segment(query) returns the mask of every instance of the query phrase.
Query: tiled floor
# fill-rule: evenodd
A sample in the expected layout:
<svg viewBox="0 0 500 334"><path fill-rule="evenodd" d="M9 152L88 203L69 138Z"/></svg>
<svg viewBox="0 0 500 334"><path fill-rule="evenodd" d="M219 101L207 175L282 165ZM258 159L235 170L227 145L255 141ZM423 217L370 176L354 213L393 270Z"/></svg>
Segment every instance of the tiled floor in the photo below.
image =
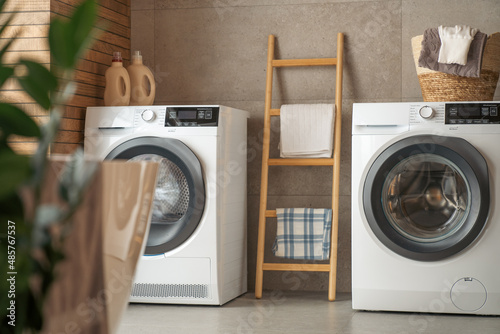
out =
<svg viewBox="0 0 500 334"><path fill-rule="evenodd" d="M248 293L220 307L214 306L185 306L142 304L130 304L123 318L118 334L137 334L141 333L154 334L164 333L175 334L201 333L206 334L218 333L225 334L276 334L280 333L303 334L321 333L350 334L408 334L412 333L441 334L496 334L500 333L500 317L422 314L354 311L351 308L351 298L349 294L338 294L336 302L327 302L326 293L306 292L267 292L260 301L255 299L253 293Z"/></svg>

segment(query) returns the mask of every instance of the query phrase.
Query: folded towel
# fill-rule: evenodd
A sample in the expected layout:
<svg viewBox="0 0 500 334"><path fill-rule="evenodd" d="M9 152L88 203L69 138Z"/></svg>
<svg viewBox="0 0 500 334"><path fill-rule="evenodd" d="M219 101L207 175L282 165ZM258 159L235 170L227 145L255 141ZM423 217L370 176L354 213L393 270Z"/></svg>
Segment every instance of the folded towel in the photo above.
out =
<svg viewBox="0 0 500 334"><path fill-rule="evenodd" d="M421 47L420 55L418 61L418 66L445 73L455 75L467 77L480 77L483 54L487 39L487 35L478 30L473 39L468 52L466 65L452 64L444 64L438 62L438 57L441 44L438 31L438 28L429 28L424 31Z"/></svg>
<svg viewBox="0 0 500 334"><path fill-rule="evenodd" d="M473 29L468 26L461 25L457 25L454 27L447 27L439 26L438 30L441 41L441 46L440 48L438 62L443 63L450 64L454 63L462 65L466 64L470 45L478 29Z"/></svg>
<svg viewBox="0 0 500 334"><path fill-rule="evenodd" d="M332 216L332 209L294 208L277 208L277 235L273 247L273 252L275 256L296 259L304 259L325 260L329 259L330 245L330 236Z"/></svg>
<svg viewBox="0 0 500 334"><path fill-rule="evenodd" d="M280 110L280 156L284 158L310 158L331 157L333 145L333 128L335 109L334 104L293 104L291 105L283 105Z"/></svg>

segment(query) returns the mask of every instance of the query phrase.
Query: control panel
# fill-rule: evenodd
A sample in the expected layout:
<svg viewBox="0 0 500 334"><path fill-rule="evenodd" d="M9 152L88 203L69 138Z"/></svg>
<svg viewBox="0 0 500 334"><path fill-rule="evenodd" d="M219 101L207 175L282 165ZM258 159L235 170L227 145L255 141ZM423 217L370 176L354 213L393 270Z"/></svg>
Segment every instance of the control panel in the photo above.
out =
<svg viewBox="0 0 500 334"><path fill-rule="evenodd" d="M445 103L445 124L500 124L500 114L499 116L500 103L492 102L480 102L476 103Z"/></svg>
<svg viewBox="0 0 500 334"><path fill-rule="evenodd" d="M210 126L217 126L219 117L219 107L208 107L202 106L198 107L188 106L179 106L175 107L166 107L166 114L164 126L167 127L187 127Z"/></svg>

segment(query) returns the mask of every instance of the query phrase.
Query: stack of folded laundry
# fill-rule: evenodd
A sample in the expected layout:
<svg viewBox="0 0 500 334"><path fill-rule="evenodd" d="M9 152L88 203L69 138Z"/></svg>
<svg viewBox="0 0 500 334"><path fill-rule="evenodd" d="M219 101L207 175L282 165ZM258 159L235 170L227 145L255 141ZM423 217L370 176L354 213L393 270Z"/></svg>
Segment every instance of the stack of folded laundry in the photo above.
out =
<svg viewBox="0 0 500 334"><path fill-rule="evenodd" d="M424 31L421 47L422 45L420 56L418 60L418 66L445 73L467 77L480 77L482 59L483 53L487 38L486 34L465 25L457 25L454 27L446 27L430 28Z"/></svg>

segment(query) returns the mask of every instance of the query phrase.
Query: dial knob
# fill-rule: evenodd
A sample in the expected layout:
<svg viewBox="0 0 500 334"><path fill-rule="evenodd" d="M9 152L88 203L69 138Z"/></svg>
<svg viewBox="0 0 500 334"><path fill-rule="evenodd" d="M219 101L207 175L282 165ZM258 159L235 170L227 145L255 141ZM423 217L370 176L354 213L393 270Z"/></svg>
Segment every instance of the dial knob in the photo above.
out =
<svg viewBox="0 0 500 334"><path fill-rule="evenodd" d="M429 119L434 117L435 113L434 109L429 106L423 106L419 111L420 116L425 119Z"/></svg>
<svg viewBox="0 0 500 334"><path fill-rule="evenodd" d="M154 112L150 109L147 109L143 111L141 115L142 119L147 122L150 122L154 120L156 116Z"/></svg>

